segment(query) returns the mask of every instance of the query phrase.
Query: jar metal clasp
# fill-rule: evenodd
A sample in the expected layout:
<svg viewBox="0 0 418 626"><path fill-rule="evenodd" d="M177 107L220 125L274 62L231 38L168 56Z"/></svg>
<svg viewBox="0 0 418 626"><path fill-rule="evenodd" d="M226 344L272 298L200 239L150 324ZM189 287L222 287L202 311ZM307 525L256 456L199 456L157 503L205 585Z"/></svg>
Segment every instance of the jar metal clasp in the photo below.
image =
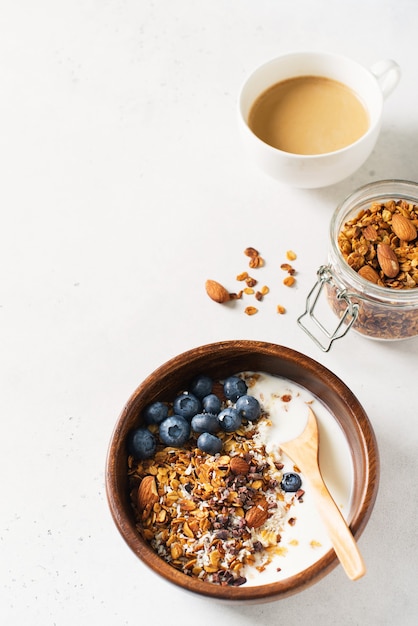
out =
<svg viewBox="0 0 418 626"><path fill-rule="evenodd" d="M334 341L345 336L357 319L359 306L355 303L351 302L349 295L345 289L339 288L334 279L334 274L329 266L324 265L319 268L317 275L317 281L309 293L306 299L306 307L305 311L297 320L298 325L303 329L322 351L327 352L329 351ZM341 313L338 325L332 330L328 330L317 316L315 310L323 290L326 284L330 284L335 288L337 300L346 302L346 307ZM306 324L311 320L315 326L311 330Z"/></svg>

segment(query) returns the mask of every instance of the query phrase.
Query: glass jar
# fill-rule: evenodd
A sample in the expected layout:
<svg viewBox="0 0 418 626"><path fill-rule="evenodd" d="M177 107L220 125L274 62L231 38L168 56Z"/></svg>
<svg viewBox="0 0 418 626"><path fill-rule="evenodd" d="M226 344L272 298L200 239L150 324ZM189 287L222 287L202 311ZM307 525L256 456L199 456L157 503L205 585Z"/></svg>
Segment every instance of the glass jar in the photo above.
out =
<svg viewBox="0 0 418 626"><path fill-rule="evenodd" d="M336 209L330 224L330 245L327 264L320 267L317 273L317 281L307 297L305 312L298 319L298 323L323 351L327 352L334 341L346 335L350 328L368 338L383 341L391 341L407 339L418 335L418 284L413 280L418 278L418 238L405 242L392 231L391 220L394 202L418 205L418 183L401 180L383 180L365 185L346 198ZM350 220L356 230L357 219L375 203L388 204L380 210L382 228L375 224L376 236L372 235L372 240L364 239L362 227L357 226L357 235L362 234L365 246L360 250L385 280L378 284L364 278L358 273L354 254L347 259L347 254L351 249L349 240L344 255L339 244L340 233ZM399 262L399 274L391 279L383 276L377 255L378 243L390 242L390 247L396 251ZM319 303L325 298L340 321L329 330L317 312ZM399 210L407 217L410 213L405 206ZM418 227L418 220L413 214L412 225Z"/></svg>

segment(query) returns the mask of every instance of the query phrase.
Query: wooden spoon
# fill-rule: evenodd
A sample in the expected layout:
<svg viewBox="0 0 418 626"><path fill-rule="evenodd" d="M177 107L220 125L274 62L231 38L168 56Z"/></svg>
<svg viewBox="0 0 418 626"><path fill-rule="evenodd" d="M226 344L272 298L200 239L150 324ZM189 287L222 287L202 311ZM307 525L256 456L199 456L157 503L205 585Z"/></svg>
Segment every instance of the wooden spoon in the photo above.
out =
<svg viewBox="0 0 418 626"><path fill-rule="evenodd" d="M290 441L280 444L281 449L298 467L310 483L318 511L326 528L340 562L349 578L355 580L363 576L366 571L364 563L354 538L345 520L327 488L323 480L319 466L318 454L319 448L319 434L316 416L309 406L308 422L301 435Z"/></svg>

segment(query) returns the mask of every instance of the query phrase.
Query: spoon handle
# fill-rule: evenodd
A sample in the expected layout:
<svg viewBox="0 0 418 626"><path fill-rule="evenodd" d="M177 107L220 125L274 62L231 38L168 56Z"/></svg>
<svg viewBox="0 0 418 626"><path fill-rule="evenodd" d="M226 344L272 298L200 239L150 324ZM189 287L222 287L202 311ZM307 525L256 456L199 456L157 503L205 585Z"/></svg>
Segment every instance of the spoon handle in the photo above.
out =
<svg viewBox="0 0 418 626"><path fill-rule="evenodd" d="M355 540L344 518L326 486L324 482L320 471L317 465L312 464L307 475L312 486L313 495L316 500L317 509L327 530L338 558L346 573L351 580L356 580L362 577L366 572L365 565Z"/></svg>

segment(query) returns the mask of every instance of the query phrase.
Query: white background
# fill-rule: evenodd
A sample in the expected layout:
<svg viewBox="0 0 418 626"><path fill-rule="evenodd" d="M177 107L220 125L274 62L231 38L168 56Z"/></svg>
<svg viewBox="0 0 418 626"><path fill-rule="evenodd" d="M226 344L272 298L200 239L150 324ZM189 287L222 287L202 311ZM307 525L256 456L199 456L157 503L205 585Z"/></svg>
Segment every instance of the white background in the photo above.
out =
<svg viewBox="0 0 418 626"><path fill-rule="evenodd" d="M189 626L304 625L413 625L418 613L417 576L417 442L417 341L378 344L351 333L324 355L296 325L319 266L327 259L329 219L338 203L360 185L386 177L418 180L418 91L417 58L418 6L416 0L284 0L38 0L1 0L0 5L0 518L0 616L2 625L130 625L146 623ZM110 517L103 485L107 445L120 410L136 386L156 367L178 353L203 343L234 338L266 340L291 347L320 361L346 382L364 406L376 431L381 457L381 485L373 515L359 542L369 572L353 584L338 566L326 579L293 598L258 606L221 606L173 588L143 567L123 542ZM242 152L236 125L236 96L245 77L256 65L282 53L300 49L323 50L345 54L369 66L381 59L394 58L402 68L402 82L386 102L381 137L368 162L350 179L324 190L292 190L259 173ZM267 263L256 277L272 290L254 317L245 316L242 301L234 307L216 305L205 295L204 280L213 278L236 290L235 276L247 268L243 250L248 246L257 247ZM296 250L297 287L285 289L281 267L287 249ZM275 313L277 303L287 306L286 316Z"/></svg>

